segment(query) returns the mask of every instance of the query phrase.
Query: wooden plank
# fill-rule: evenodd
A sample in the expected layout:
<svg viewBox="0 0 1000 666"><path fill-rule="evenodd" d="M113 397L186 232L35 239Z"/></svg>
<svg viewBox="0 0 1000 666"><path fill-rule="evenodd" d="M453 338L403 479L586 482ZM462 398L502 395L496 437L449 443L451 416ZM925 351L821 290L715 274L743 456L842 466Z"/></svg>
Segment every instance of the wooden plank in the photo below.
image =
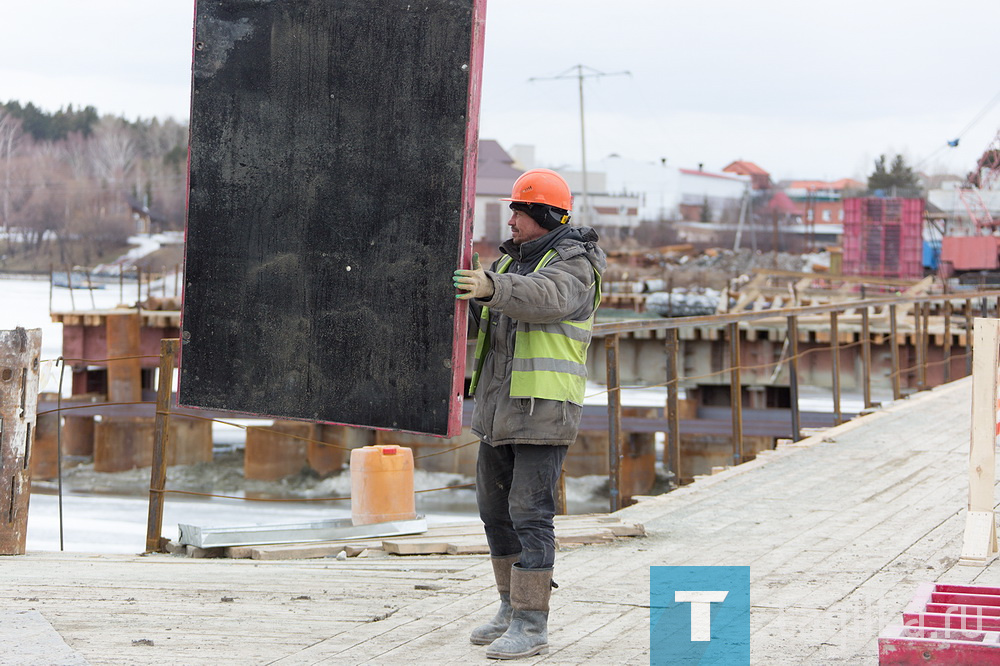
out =
<svg viewBox="0 0 1000 666"><path fill-rule="evenodd" d="M485 540L455 540L449 542L446 551L450 555L475 554L490 554L489 546Z"/></svg>
<svg viewBox="0 0 1000 666"><path fill-rule="evenodd" d="M382 548L388 553L402 555L417 555L440 554L448 554L449 540L440 539L402 541L404 540L382 540Z"/></svg>
<svg viewBox="0 0 1000 666"><path fill-rule="evenodd" d="M298 544L286 546L262 546L251 549L251 558L255 560L279 560L333 557L344 551L347 547L343 545L328 545Z"/></svg>
<svg viewBox="0 0 1000 666"><path fill-rule="evenodd" d="M467 303L453 298L452 270L470 261L485 0L426 0L420 3L372 3L367 0L272 2L201 0L196 6L183 335L180 394L183 405L452 436L459 434L467 331Z"/></svg>
<svg viewBox="0 0 1000 666"><path fill-rule="evenodd" d="M994 488L996 480L995 463L998 428L998 383L1000 379L1000 320L976 318L974 322L972 417L969 465L968 515L961 557L962 562L968 564L983 564L997 553L997 540L994 510Z"/></svg>
<svg viewBox="0 0 1000 666"><path fill-rule="evenodd" d="M26 548L31 482L31 457L36 427L42 330L19 328L0 331L0 555L24 555Z"/></svg>

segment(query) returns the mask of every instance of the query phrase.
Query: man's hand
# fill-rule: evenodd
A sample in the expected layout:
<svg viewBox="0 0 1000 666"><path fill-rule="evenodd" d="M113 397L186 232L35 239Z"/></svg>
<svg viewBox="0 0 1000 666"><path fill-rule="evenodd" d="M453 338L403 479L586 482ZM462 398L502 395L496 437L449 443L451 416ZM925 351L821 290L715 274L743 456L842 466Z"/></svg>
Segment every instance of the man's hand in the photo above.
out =
<svg viewBox="0 0 1000 666"><path fill-rule="evenodd" d="M489 299L494 295L494 285L480 265L478 253L474 253L472 261L472 270L455 270L453 278L455 288L466 293L456 295L457 299L467 300L472 298Z"/></svg>

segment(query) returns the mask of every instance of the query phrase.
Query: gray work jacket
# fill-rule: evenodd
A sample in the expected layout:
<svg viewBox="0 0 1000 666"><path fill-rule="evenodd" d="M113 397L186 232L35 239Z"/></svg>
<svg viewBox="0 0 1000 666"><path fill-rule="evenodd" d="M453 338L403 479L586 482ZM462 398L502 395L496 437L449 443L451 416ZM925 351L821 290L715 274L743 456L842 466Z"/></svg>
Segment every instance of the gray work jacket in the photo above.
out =
<svg viewBox="0 0 1000 666"><path fill-rule="evenodd" d="M518 444L570 445L575 441L583 406L553 400L510 397L510 385L517 321L540 323L587 319L593 313L595 297L595 269L602 275L606 267L606 256L597 244L598 236L590 227L559 227L537 239L518 245L509 240L499 248L515 260L504 274L495 273L496 261L486 273L494 284L495 292L490 300L473 299L470 313L478 328L482 306L490 308L489 346L485 356L475 397L471 431L483 441L494 446ZM549 249L556 249L557 255L543 269L534 272L535 267Z"/></svg>

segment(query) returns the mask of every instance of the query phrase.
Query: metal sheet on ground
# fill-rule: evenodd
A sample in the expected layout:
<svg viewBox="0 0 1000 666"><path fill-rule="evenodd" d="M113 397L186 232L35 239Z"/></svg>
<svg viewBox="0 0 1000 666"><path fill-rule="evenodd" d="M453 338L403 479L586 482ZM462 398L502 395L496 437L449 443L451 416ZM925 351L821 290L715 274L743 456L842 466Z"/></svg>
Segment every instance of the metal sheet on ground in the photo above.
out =
<svg viewBox="0 0 1000 666"><path fill-rule="evenodd" d="M464 303L455 303L451 272L469 263L485 0L371 3L367 0L199 0L196 7L180 403L189 406L444 435L459 433L466 330Z"/></svg>
<svg viewBox="0 0 1000 666"><path fill-rule="evenodd" d="M227 527L204 527L186 524L178 524L180 544L207 548L212 547L288 543L301 543L415 534L427 531L427 522L423 516L408 520L399 520L363 525L354 525L351 519L336 519L292 524Z"/></svg>

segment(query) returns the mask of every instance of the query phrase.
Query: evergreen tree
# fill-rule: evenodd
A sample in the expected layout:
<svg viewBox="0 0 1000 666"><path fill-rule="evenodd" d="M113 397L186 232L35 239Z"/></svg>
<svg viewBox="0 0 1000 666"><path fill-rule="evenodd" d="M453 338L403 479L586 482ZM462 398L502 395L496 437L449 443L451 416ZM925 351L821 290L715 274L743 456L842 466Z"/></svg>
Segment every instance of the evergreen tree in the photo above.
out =
<svg viewBox="0 0 1000 666"><path fill-rule="evenodd" d="M919 187L918 179L911 167L907 165L902 155L896 154L891 166L887 168L886 163L887 157L883 154L875 161L874 170L868 179L868 187L871 191L898 189L915 189Z"/></svg>
<svg viewBox="0 0 1000 666"><path fill-rule="evenodd" d="M710 208L708 196L707 195L704 197L704 201L701 208L699 221L705 223L712 222L712 214Z"/></svg>
<svg viewBox="0 0 1000 666"><path fill-rule="evenodd" d="M29 134L37 141L58 141L66 138L70 133L79 132L85 137L89 137L99 118L97 111L93 106L88 106L80 110L74 110L73 104L50 115L30 102L23 106L17 101L11 101L0 105L0 109L4 110L12 116L21 120L24 131Z"/></svg>

